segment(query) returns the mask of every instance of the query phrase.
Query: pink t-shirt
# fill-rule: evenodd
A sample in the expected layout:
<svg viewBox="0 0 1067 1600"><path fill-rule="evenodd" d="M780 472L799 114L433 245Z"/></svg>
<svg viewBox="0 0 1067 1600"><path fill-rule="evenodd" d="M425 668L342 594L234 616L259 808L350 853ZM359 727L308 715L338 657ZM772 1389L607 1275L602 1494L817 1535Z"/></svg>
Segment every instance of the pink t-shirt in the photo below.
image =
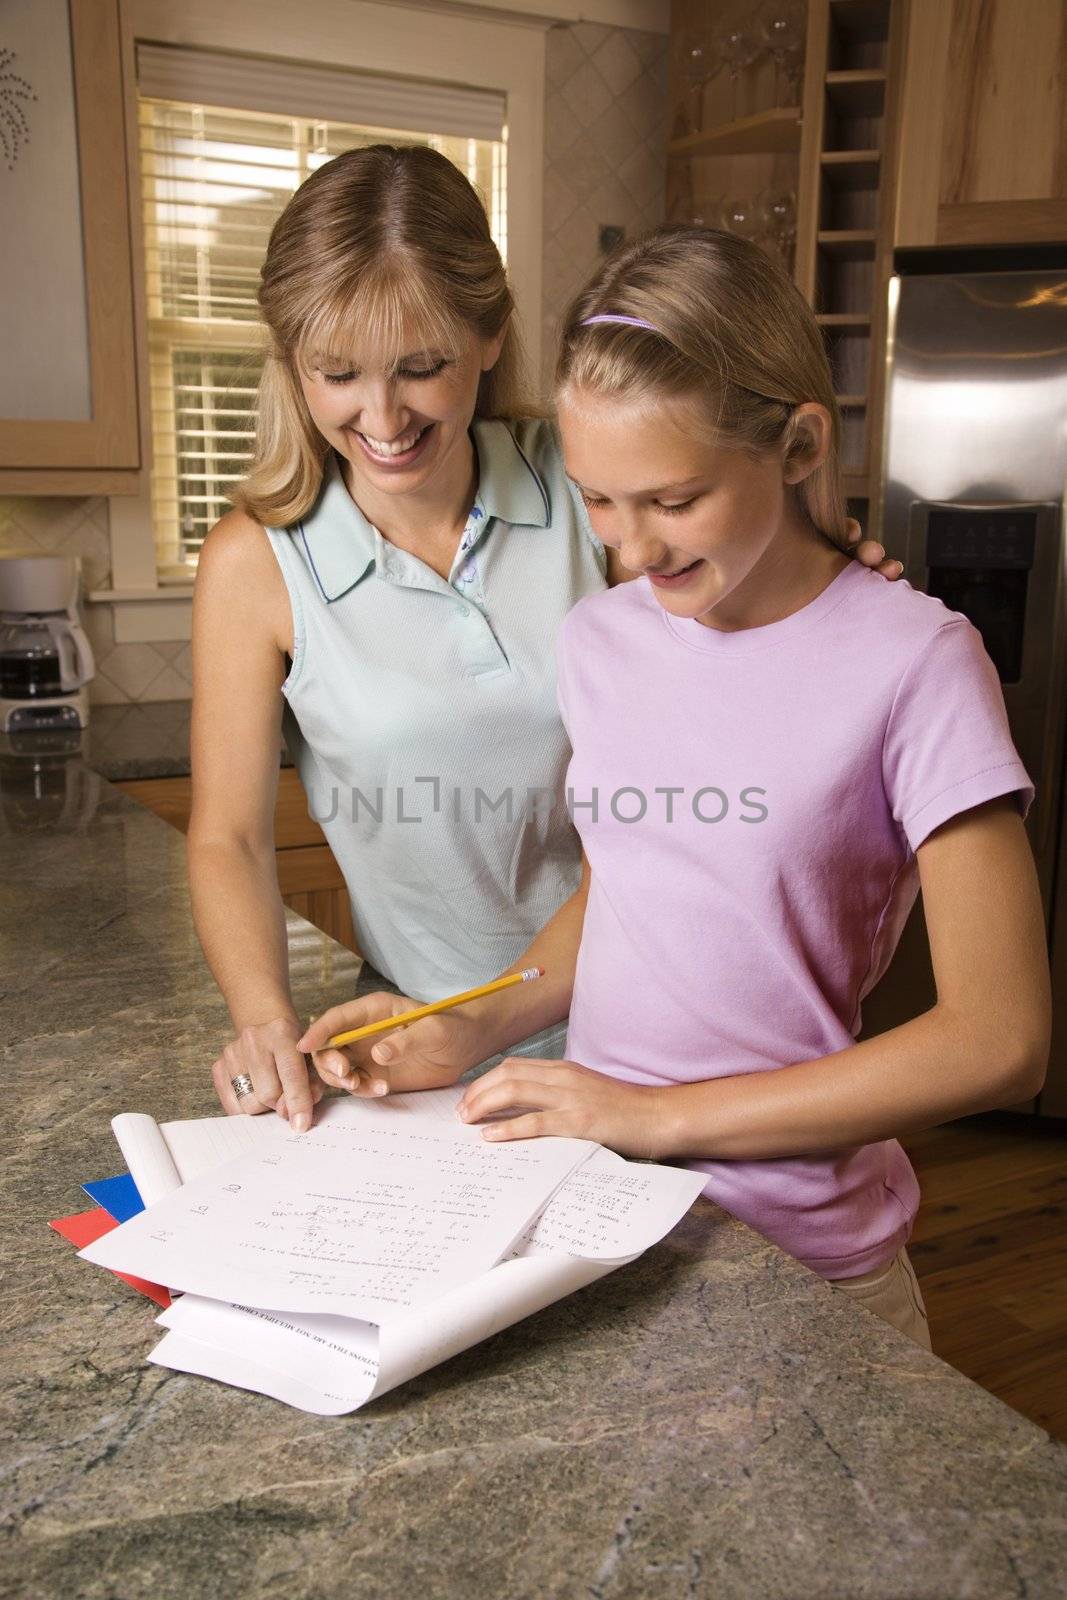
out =
<svg viewBox="0 0 1067 1600"><path fill-rule="evenodd" d="M574 751L567 778L569 801L593 871L566 1044L568 1058L626 1081L662 1085L757 1072L829 1055L850 1045L861 1024L861 1002L885 971L919 887L914 850L953 814L1014 791L1025 815L1034 792L1011 740L998 678L975 627L940 601L851 563L815 600L779 623L726 633L666 613L643 578L579 602L562 624L557 645L560 705ZM886 1263L909 1236L918 1200L918 1182L899 1143L892 1141L790 1159L686 1162L709 1175L705 1193L825 1277L853 1277Z"/></svg>

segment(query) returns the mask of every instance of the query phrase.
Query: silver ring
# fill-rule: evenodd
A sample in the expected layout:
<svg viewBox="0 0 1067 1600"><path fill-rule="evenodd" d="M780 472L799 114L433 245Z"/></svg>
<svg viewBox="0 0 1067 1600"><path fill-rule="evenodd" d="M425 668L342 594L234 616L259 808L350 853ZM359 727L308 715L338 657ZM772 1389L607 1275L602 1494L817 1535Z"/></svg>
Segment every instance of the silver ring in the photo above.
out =
<svg viewBox="0 0 1067 1600"><path fill-rule="evenodd" d="M243 1097L254 1093L254 1086L250 1077L243 1073L233 1077L230 1081L234 1096L239 1099Z"/></svg>

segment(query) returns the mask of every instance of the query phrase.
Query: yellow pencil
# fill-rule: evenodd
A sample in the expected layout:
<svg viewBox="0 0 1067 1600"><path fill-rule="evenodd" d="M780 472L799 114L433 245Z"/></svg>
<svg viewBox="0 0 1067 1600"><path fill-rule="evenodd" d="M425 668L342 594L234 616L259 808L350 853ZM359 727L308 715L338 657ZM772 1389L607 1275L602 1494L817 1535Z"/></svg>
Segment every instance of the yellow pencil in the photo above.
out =
<svg viewBox="0 0 1067 1600"><path fill-rule="evenodd" d="M529 981L544 975L545 969L538 967L502 977L481 986L370 1024L332 1036L322 1048L337 1047L371 1035L390 1031L430 1015L495 992L512 985Z"/></svg>

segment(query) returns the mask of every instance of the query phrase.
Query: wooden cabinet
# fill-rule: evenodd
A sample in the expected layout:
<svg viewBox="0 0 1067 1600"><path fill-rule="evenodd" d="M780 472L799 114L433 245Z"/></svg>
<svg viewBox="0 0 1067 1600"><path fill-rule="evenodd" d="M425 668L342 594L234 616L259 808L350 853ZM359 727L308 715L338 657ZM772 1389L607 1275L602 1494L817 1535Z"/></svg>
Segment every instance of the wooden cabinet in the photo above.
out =
<svg viewBox="0 0 1067 1600"><path fill-rule="evenodd" d="M997 244L1067 240L1067 0L912 0L909 14L895 236L897 246Z"/></svg>
<svg viewBox="0 0 1067 1600"><path fill-rule="evenodd" d="M907 0L808 0L795 281L814 309L825 339L841 416L841 459L850 508L872 536L880 536L880 505L872 490L879 480L883 429L884 367L888 283L892 270L893 189L900 115Z"/></svg>
<svg viewBox="0 0 1067 1600"><path fill-rule="evenodd" d="M842 461L851 509L874 536L879 536L888 289L897 247L1067 241L1067 0L807 0L807 32L800 106L769 104L776 88L764 65L711 76L723 44L713 47L718 10L696 0L674 0L668 202L671 220L721 224L723 194L751 197L766 185L797 186L797 219L794 276L824 330L842 417ZM729 12L736 29L755 38L763 15L758 0L745 0Z"/></svg>
<svg viewBox="0 0 1067 1600"><path fill-rule="evenodd" d="M5 350L0 386L0 493L115 493L135 490L141 465L125 111L118 0L13 0L4 12L3 157L5 243L0 264L0 345Z"/></svg>
<svg viewBox="0 0 1067 1600"><path fill-rule="evenodd" d="M283 903L358 955L347 887L320 827L308 814L306 796L294 768L281 769L275 811L275 841L278 878ZM191 806L191 778L175 777L118 781L115 786L183 832L187 831Z"/></svg>

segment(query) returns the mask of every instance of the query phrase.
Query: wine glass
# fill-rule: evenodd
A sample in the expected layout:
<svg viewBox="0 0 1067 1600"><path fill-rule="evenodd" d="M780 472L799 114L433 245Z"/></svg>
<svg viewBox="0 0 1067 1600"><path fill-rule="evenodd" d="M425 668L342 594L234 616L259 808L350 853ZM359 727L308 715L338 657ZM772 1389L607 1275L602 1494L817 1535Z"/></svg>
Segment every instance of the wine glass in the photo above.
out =
<svg viewBox="0 0 1067 1600"><path fill-rule="evenodd" d="M718 221L720 227L743 238L753 240L758 236L760 228L760 218L755 204L751 198L744 196L728 197L722 204Z"/></svg>
<svg viewBox="0 0 1067 1600"><path fill-rule="evenodd" d="M796 195L792 190L773 188L763 191L757 198L756 209L759 222L766 238L780 254L784 263L788 267L795 235L796 215Z"/></svg>
<svg viewBox="0 0 1067 1600"><path fill-rule="evenodd" d="M803 36L786 52L785 71L790 104L795 105L799 104L801 93L801 82L804 71L805 40Z"/></svg>
<svg viewBox="0 0 1067 1600"><path fill-rule="evenodd" d="M683 35L681 45L681 59L682 75L685 85L685 95L690 105L686 119L689 132L697 133L702 131L704 89L713 73L711 56L706 39L699 32L691 31Z"/></svg>
<svg viewBox="0 0 1067 1600"><path fill-rule="evenodd" d="M805 20L802 8L793 0L766 0L758 15L757 24L760 37L775 63L775 106L779 104L779 82L784 73L791 98L795 102L805 35Z"/></svg>
<svg viewBox="0 0 1067 1600"><path fill-rule="evenodd" d="M721 219L725 202L721 195L709 198L701 197L694 198L689 214L686 219L689 224L695 227L712 229L722 227Z"/></svg>
<svg viewBox="0 0 1067 1600"><path fill-rule="evenodd" d="M761 52L761 46L754 33L739 20L728 18L717 31L712 48L714 56L729 69L732 92L732 119L737 120L738 85L741 74L754 62Z"/></svg>

